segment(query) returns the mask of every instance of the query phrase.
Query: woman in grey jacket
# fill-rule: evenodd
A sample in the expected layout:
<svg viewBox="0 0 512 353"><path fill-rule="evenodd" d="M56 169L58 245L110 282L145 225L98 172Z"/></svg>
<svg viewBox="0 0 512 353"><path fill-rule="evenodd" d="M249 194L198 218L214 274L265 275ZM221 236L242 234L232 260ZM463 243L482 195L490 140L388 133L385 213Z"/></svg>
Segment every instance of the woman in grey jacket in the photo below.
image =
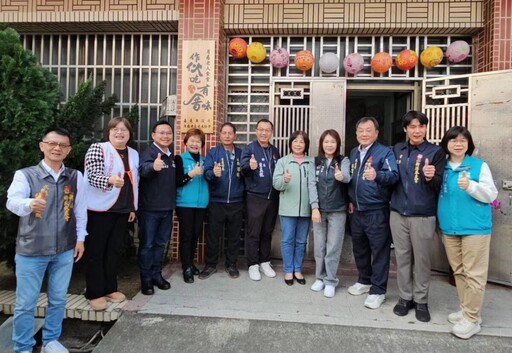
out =
<svg viewBox="0 0 512 353"><path fill-rule="evenodd" d="M294 278L300 285L305 285L306 281L302 273L302 265L306 247L311 215L308 191L308 179L310 166L314 162L312 157L306 156L309 146L309 139L305 131L295 131L290 137L288 143L291 153L278 160L273 176L273 187L280 192L279 212L281 227L281 249L283 260L283 269L285 273L284 282L290 286L294 284Z"/></svg>
<svg viewBox="0 0 512 353"><path fill-rule="evenodd" d="M310 168L309 185L309 196L311 205L314 236L314 253L316 265L316 280L310 288L314 291L320 291L324 288L324 296L330 298L334 296L336 287L339 282L336 276L344 238L348 204L347 185L350 181L349 158L340 155L341 138L338 133L331 129L323 132L320 138L318 155Z"/></svg>

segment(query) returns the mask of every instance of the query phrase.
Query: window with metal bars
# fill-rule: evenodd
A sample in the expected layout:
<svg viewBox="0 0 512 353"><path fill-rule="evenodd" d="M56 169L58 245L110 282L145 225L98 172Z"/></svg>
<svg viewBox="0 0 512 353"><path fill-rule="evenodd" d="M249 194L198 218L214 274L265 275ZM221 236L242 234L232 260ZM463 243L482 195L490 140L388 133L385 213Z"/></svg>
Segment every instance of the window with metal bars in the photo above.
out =
<svg viewBox="0 0 512 353"><path fill-rule="evenodd" d="M137 148L142 151L151 139L150 135L151 127L160 117L161 104L167 96L176 94L177 80L177 34L58 34L53 35L25 34L22 39L24 46L37 56L42 66L46 67L58 77L63 95L64 101L75 94L80 84L88 77L92 77L94 84L103 80L107 81L106 95L117 95L119 100L110 116L105 116L99 129L112 117L125 115L135 104L139 107L140 121L136 135Z"/></svg>

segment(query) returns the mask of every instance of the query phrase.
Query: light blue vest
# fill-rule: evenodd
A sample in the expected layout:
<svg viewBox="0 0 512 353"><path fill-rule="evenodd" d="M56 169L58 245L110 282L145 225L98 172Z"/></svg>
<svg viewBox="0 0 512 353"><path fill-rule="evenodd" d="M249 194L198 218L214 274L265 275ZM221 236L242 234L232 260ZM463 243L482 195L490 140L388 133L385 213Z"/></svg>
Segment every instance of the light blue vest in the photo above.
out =
<svg viewBox="0 0 512 353"><path fill-rule="evenodd" d="M479 159L466 155L460 166L454 170L447 161L444 173L441 191L438 203L438 219L440 228L443 234L452 235L467 235L490 234L492 229L492 216L490 204L481 202L468 195L466 191L459 188L457 182L460 174L465 171L468 178L477 182L479 181L480 174L483 161Z"/></svg>
<svg viewBox="0 0 512 353"><path fill-rule="evenodd" d="M208 184L203 175L194 177L183 186L178 188L176 202L177 207L202 208L206 208L209 201L209 191ZM183 161L183 171L185 174L193 170L197 163L192 157L188 151L187 151L180 155ZM200 163L202 167L204 164L204 158L200 155Z"/></svg>

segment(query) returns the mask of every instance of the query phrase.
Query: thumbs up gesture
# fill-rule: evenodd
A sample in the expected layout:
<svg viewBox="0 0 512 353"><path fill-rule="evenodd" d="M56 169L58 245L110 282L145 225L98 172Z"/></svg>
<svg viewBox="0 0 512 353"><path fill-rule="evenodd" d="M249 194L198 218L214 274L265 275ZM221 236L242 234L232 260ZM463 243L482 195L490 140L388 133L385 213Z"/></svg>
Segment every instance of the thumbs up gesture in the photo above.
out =
<svg viewBox="0 0 512 353"><path fill-rule="evenodd" d="M469 187L469 177L468 179L467 174L464 170L463 172L459 174L459 179L458 177L457 183L460 189L465 190Z"/></svg>
<svg viewBox="0 0 512 353"><path fill-rule="evenodd" d="M36 218L42 218L42 212L45 210L46 206L46 199L48 196L48 192L49 188L47 184L41 188L40 192L39 192L35 194L35 198L30 202L30 207Z"/></svg>
<svg viewBox="0 0 512 353"><path fill-rule="evenodd" d="M364 170L363 175L363 179L365 180L369 180L371 181L376 179L376 170L370 165Z"/></svg>
<svg viewBox="0 0 512 353"><path fill-rule="evenodd" d="M120 172L116 175L114 175L108 178L108 184L113 186L117 188L122 188L124 185L124 179L122 176L121 172Z"/></svg>
<svg viewBox="0 0 512 353"><path fill-rule="evenodd" d="M429 158L425 159L425 162L422 170L425 178L428 182L429 181L434 177L435 173L435 166L429 164Z"/></svg>
<svg viewBox="0 0 512 353"><path fill-rule="evenodd" d="M157 157L154 162L153 165L153 169L156 171L161 171L164 165L164 163L162 159L161 160L161 155L162 154L158 153Z"/></svg>
<svg viewBox="0 0 512 353"><path fill-rule="evenodd" d="M336 163L335 166L335 173L334 175L336 180L342 182L344 178L342 173L339 167L338 163Z"/></svg>
<svg viewBox="0 0 512 353"><path fill-rule="evenodd" d="M197 162L196 166L188 173L190 177L193 177L197 175L202 175L203 171L199 162Z"/></svg>
<svg viewBox="0 0 512 353"><path fill-rule="evenodd" d="M288 169L286 169L284 175L284 181L285 183L289 183L292 177Z"/></svg>
<svg viewBox="0 0 512 353"><path fill-rule="evenodd" d="M220 164L218 162L214 162L213 172L216 177L220 177L221 176L221 172L222 170Z"/></svg>
<svg viewBox="0 0 512 353"><path fill-rule="evenodd" d="M252 154L250 159L249 164L251 170L256 170L258 166L258 163L254 155L255 154Z"/></svg>

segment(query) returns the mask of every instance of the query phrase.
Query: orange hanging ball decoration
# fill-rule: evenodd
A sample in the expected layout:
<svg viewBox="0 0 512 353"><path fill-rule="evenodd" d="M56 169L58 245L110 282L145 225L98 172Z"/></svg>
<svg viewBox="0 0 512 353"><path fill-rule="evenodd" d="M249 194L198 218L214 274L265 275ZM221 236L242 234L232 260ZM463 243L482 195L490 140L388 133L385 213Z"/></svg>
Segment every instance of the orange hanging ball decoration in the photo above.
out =
<svg viewBox="0 0 512 353"><path fill-rule="evenodd" d="M420 61L425 68L431 68L437 66L442 60L444 55L442 49L436 46L430 46L432 47L428 47L421 52L420 57Z"/></svg>
<svg viewBox="0 0 512 353"><path fill-rule="evenodd" d="M379 52L374 55L371 61L371 67L374 72L381 73L381 74L386 72L391 68L392 64L392 59L390 55L386 52Z"/></svg>
<svg viewBox="0 0 512 353"><path fill-rule="evenodd" d="M237 37L239 38L234 38L230 40L228 47L230 55L231 55L235 58L239 59L244 58L246 57L247 49L248 45L244 39Z"/></svg>
<svg viewBox="0 0 512 353"><path fill-rule="evenodd" d="M408 50L403 50L397 54L395 61L395 64L397 68L403 71L406 71L411 69L415 67L417 63L418 59L418 57L415 51L406 49Z"/></svg>
<svg viewBox="0 0 512 353"><path fill-rule="evenodd" d="M266 49L261 42L253 42L248 46L247 51L247 56L251 62L256 64L259 63L263 62L266 58L266 53L267 55Z"/></svg>
<svg viewBox="0 0 512 353"><path fill-rule="evenodd" d="M307 50L301 50L296 53L294 61L296 68L302 71L306 71L312 68L314 63L314 57L311 51Z"/></svg>

